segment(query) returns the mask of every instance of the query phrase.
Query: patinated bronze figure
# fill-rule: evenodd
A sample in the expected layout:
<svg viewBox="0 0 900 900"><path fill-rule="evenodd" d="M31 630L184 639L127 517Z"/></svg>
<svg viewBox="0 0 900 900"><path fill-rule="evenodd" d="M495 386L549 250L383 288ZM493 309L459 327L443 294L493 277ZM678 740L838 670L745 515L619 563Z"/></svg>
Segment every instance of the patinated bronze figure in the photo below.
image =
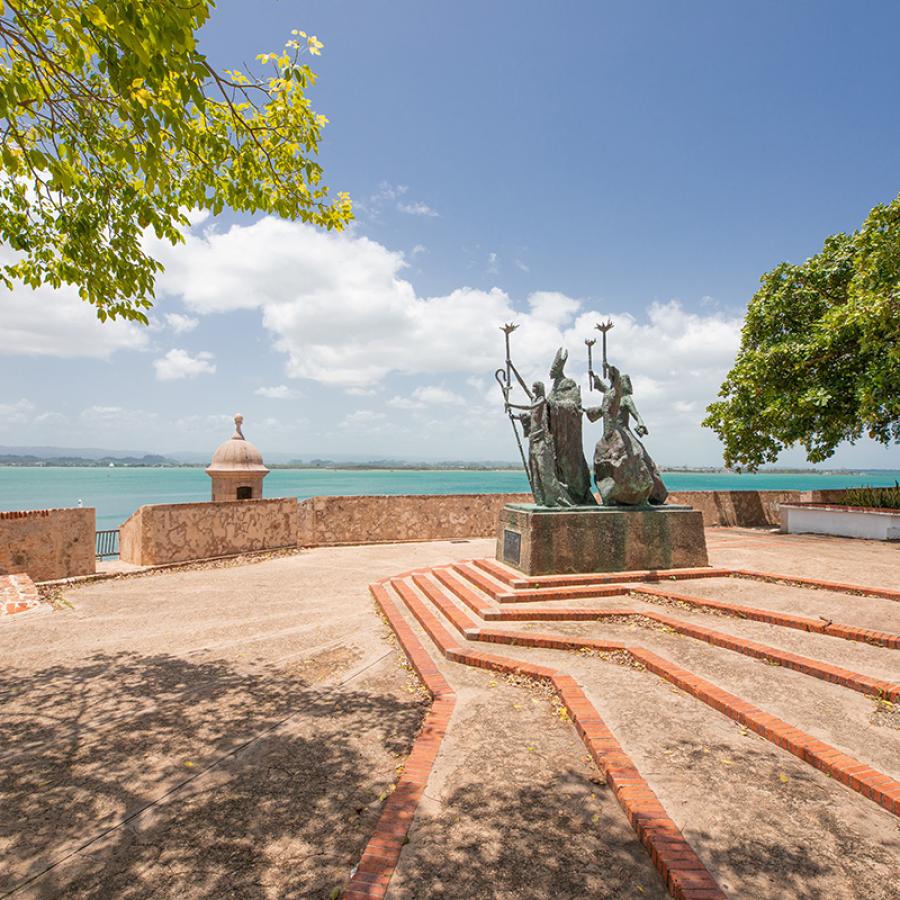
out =
<svg viewBox="0 0 900 900"><path fill-rule="evenodd" d="M556 470L557 478L573 505L590 506L598 505L591 491L591 477L584 455L582 435L582 421L583 413L581 392L577 382L565 376L564 369L568 354L563 348L559 348L549 372L553 381L548 397L549 425L556 447Z"/></svg>
<svg viewBox="0 0 900 900"><path fill-rule="evenodd" d="M604 506L663 505L668 494L655 464L639 439L649 433L633 400L631 378L607 363L606 340L612 321L597 326L603 335L603 372L610 379L608 384L594 373L592 361L593 340L587 340L590 384L604 395L601 406L584 409L579 385L564 373L568 352L559 347L550 369L552 385L548 394L542 382L536 382L529 389L510 359L509 338L516 325L503 325L507 348L506 366L494 373L503 392L505 409L511 419L536 505L548 507L598 506L591 485L591 474L584 456L582 440L582 418L585 414L591 422L603 419L603 435L596 445L594 456L594 479ZM513 375L529 398L528 405L510 403ZM528 462L520 441L518 426L528 440Z"/></svg>
<svg viewBox="0 0 900 900"><path fill-rule="evenodd" d="M532 386L533 403L527 407L510 404L511 408L528 410L518 415L524 433L528 440L528 473L535 501L539 506L554 507L568 507L573 505L564 487L559 481L557 475L557 454L554 438L549 427L548 403L545 392L545 385L541 382L535 382Z"/></svg>
<svg viewBox="0 0 900 900"><path fill-rule="evenodd" d="M593 386L605 394L601 407L585 410L589 420L594 421L602 416L604 431L595 448L594 459L594 478L604 505L622 505L663 504L668 495L657 468L638 437L649 433L634 403L630 376L621 374L615 366L606 365L610 381L608 385L592 372ZM635 432L631 430L630 421L633 417L636 424Z"/></svg>

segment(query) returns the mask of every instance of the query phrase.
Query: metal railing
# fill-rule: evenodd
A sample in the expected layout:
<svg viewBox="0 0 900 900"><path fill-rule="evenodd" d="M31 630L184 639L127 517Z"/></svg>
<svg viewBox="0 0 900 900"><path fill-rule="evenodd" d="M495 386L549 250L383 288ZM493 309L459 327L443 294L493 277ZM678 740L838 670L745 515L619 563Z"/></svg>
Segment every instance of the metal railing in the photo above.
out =
<svg viewBox="0 0 900 900"><path fill-rule="evenodd" d="M102 530L96 532L96 558L100 559L118 556L119 552L119 533L118 529L112 529L110 530Z"/></svg>

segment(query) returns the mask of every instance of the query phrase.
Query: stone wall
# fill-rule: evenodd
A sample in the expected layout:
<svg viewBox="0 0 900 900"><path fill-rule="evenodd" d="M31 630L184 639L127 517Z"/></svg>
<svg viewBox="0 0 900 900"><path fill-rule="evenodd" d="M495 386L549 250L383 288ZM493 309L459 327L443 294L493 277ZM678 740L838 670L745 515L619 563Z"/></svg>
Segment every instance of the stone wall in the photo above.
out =
<svg viewBox="0 0 900 900"><path fill-rule="evenodd" d="M299 502L299 542L303 546L437 540L494 536L499 510L508 502L530 502L531 496L522 494L482 494L478 495L422 495L315 497ZM696 491L672 493L668 502L689 505L702 513L705 527L736 525L745 527L776 526L780 524L778 509L780 502L838 502L844 491Z"/></svg>
<svg viewBox="0 0 900 900"><path fill-rule="evenodd" d="M120 528L120 560L140 565L157 565L230 555L245 552L297 547L299 520L296 498L262 500L154 505L142 506Z"/></svg>
<svg viewBox="0 0 900 900"><path fill-rule="evenodd" d="M36 582L94 573L96 564L95 555L95 540L96 518L94 508L64 508L14 512L0 512L0 575L26 573Z"/></svg>
<svg viewBox="0 0 900 900"><path fill-rule="evenodd" d="M508 502L529 502L529 494L460 494L436 495L317 497L297 502L296 498L141 506L120 528L120 559L139 565L157 565L289 547L463 539L494 536L500 509ZM27 571L35 581L94 573L95 569L95 515L93 509L64 509L0 514L0 575ZM705 527L735 525L749 527L779 524L778 504L792 502L840 502L843 491L702 491L672 493L670 502L691 505L702 513Z"/></svg>
<svg viewBox="0 0 900 900"><path fill-rule="evenodd" d="M421 495L314 497L300 502L300 544L305 546L439 540L494 536L499 511L507 502L529 502L531 495L513 494L458 494L454 495Z"/></svg>
<svg viewBox="0 0 900 900"><path fill-rule="evenodd" d="M686 504L702 512L705 527L726 526L758 527L780 525L779 504L803 502L838 502L846 491L840 490L820 491L695 491L673 492L667 502Z"/></svg>

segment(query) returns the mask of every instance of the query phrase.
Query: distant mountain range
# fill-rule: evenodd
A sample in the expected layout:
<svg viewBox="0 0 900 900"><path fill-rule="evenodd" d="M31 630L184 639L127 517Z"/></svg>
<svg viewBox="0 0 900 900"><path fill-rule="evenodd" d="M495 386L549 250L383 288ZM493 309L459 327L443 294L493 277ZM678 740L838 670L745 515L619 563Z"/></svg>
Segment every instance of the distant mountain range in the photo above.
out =
<svg viewBox="0 0 900 900"><path fill-rule="evenodd" d="M144 451L116 451L100 448L72 448L29 446L0 446L0 466L126 466L130 467L191 466L207 466L211 455L192 451L175 452L164 455L148 453ZM293 468L334 469L338 468L421 469L500 469L519 468L518 464L507 461L420 461L404 459L384 459L362 460L357 456L337 455L333 458L321 458L301 459L285 453L269 453L265 458L268 465L274 468Z"/></svg>
<svg viewBox="0 0 900 900"><path fill-rule="evenodd" d="M0 448L0 466L37 467L45 466L95 467L114 466L143 467L178 466L183 464L174 459L156 454L130 455L123 456L110 454L109 451L103 451L106 455L90 456L74 455L79 452L53 448L21 448L22 449L39 449L45 452L10 453L9 450L20 448Z"/></svg>
<svg viewBox="0 0 900 900"><path fill-rule="evenodd" d="M37 446L0 446L0 466L38 467L45 466L84 466L165 467L206 466L211 455L192 451L173 452L166 455L148 453L144 451L115 451L99 448L68 448ZM342 454L327 458L297 458L287 453L266 453L265 462L272 468L332 469L489 470L519 470L522 464L505 460L447 460L433 461L385 458L364 460L356 456ZM845 474L893 471L884 469L809 468L767 467L760 472L791 474ZM728 471L720 467L698 466L660 466L662 470L668 472L692 472L711 473Z"/></svg>
<svg viewBox="0 0 900 900"><path fill-rule="evenodd" d="M86 460L141 458L154 455L144 450L113 450L97 448L79 448L44 446L6 446L0 445L0 456L15 456L34 457L40 460L45 460L53 458L76 458Z"/></svg>

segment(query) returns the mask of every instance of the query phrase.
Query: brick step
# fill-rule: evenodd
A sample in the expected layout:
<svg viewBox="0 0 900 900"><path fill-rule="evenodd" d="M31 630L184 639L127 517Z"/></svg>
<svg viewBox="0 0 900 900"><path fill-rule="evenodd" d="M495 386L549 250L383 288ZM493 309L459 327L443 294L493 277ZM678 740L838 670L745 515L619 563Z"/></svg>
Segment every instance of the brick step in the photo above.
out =
<svg viewBox="0 0 900 900"><path fill-rule="evenodd" d="M732 616L805 631L823 634L891 649L900 649L900 635L894 633L871 630L825 620L793 615L762 608L749 607L712 599L677 593L666 589L639 586L632 588L632 593L638 596L646 596L669 600L699 608L710 609Z"/></svg>
<svg viewBox="0 0 900 900"><path fill-rule="evenodd" d="M727 577L734 570L723 568L703 567L597 573L578 573L538 576L525 576L520 572L489 558L478 558L472 561L474 565L516 590L530 588L592 585L641 581L653 582L667 580L686 580L702 578Z"/></svg>
<svg viewBox="0 0 900 900"><path fill-rule="evenodd" d="M900 601L900 590L877 587L871 587L848 583L831 582L825 580L746 569L736 569L731 572L732 576L770 582L824 590L860 596L865 596Z"/></svg>
<svg viewBox="0 0 900 900"><path fill-rule="evenodd" d="M554 669L496 655L468 651L459 648L451 635L405 580L395 580L390 583L416 619L446 658L456 662L500 672L522 674L548 681L554 686L574 723L578 733L599 769L603 772L629 822L647 851L670 895L678 900L718 900L726 897L680 831L575 680ZM422 590L424 583L436 595L441 591L434 582L420 576L412 580ZM457 610L451 620L459 627L467 616L444 595L444 599Z"/></svg>
<svg viewBox="0 0 900 900"><path fill-rule="evenodd" d="M417 575L412 581L467 640L493 641L521 646L577 651L584 647L605 651L623 651L651 671L710 706L752 729L766 739L840 781L895 815L900 816L900 783L810 735L645 648L612 642L543 634L483 630L441 590L438 584L423 575ZM803 673L865 693L900 698L900 687L863 675L773 648L681 622L674 618L653 613L643 615L698 639L760 659L771 659ZM402 581L394 583L407 605L422 603L408 584ZM446 641L452 644L453 638L432 614L428 617L442 632Z"/></svg>

